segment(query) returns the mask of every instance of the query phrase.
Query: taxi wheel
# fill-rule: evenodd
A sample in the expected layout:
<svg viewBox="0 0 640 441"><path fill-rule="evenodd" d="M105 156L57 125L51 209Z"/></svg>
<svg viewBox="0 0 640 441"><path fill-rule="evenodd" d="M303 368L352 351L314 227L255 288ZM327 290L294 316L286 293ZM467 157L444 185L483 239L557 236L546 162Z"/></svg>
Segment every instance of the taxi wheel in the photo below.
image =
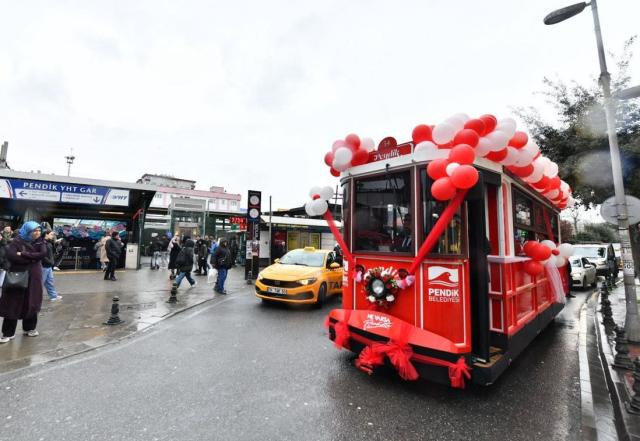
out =
<svg viewBox="0 0 640 441"><path fill-rule="evenodd" d="M326 297L327 287L325 283L322 283L318 291L317 299L314 307L321 308L326 299Z"/></svg>

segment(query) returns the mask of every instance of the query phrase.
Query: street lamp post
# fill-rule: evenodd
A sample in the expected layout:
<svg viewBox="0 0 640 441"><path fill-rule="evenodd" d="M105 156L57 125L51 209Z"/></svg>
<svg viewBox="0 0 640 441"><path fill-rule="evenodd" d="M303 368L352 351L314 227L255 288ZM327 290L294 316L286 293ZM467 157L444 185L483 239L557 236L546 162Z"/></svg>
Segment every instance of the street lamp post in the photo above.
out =
<svg viewBox="0 0 640 441"><path fill-rule="evenodd" d="M613 180L617 212L618 229L621 245L626 306L625 329L628 339L633 342L640 342L640 322L638 318L638 310L635 286L634 264L631 249L628 218L619 148L617 139L615 117L615 99L611 97L610 76L607 67L597 7L597 0L591 0L590 3L578 3L552 12L545 17L544 23L548 25L556 24L582 12L586 6L591 6L593 16L600 69L600 75L599 80L603 90L604 100L604 106L610 150Z"/></svg>
<svg viewBox="0 0 640 441"><path fill-rule="evenodd" d="M70 176L70 172L71 166L73 163L75 159L75 156L73 156L73 149L71 149L70 154L69 156L65 156L66 161L68 166L68 169L67 176Z"/></svg>

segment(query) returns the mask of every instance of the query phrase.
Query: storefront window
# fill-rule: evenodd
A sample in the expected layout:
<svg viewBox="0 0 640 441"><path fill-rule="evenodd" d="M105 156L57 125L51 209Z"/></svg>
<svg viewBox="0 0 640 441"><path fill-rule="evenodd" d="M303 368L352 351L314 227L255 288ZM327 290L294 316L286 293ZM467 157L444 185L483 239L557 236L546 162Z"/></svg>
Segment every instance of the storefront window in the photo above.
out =
<svg viewBox="0 0 640 441"><path fill-rule="evenodd" d="M411 175L409 171L403 171L355 181L355 216L354 231L355 249L361 251L394 252L408 253L413 251L414 236L412 231L411 200Z"/></svg>
<svg viewBox="0 0 640 441"><path fill-rule="evenodd" d="M461 206L456 212L447 227L445 231L440 237L431 252L432 254L459 255L464 253L464 223ZM431 195L430 190L432 181L427 175L425 170L421 170L422 208L423 219L422 220L424 238L426 238L437 222L448 203L434 200Z"/></svg>

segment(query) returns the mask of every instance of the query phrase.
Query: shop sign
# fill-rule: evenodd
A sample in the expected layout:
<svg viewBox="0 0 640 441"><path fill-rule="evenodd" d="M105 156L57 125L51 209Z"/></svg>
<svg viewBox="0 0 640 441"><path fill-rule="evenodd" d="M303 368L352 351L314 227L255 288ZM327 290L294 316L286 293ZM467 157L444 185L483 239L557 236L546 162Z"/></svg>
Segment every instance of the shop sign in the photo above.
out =
<svg viewBox="0 0 640 441"><path fill-rule="evenodd" d="M369 162L373 162L387 160L411 154L413 149L413 143L410 142L398 145L394 137L387 137L380 142L378 149L369 153Z"/></svg>
<svg viewBox="0 0 640 441"><path fill-rule="evenodd" d="M43 181L37 181L17 179L0 179L0 198L19 200L26 200L83 204L96 205L129 206L129 190L119 189L113 189L105 187L72 184Z"/></svg>

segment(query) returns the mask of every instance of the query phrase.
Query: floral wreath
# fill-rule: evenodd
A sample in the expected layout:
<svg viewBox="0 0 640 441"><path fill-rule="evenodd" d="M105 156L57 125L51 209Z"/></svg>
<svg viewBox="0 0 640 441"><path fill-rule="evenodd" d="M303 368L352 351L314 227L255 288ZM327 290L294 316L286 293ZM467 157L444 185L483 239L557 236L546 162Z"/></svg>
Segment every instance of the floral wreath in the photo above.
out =
<svg viewBox="0 0 640 441"><path fill-rule="evenodd" d="M400 288L397 281L398 272L391 267L387 268L380 267L376 267L368 270L363 279L364 289L368 299L372 304L387 307L395 301L397 292Z"/></svg>

